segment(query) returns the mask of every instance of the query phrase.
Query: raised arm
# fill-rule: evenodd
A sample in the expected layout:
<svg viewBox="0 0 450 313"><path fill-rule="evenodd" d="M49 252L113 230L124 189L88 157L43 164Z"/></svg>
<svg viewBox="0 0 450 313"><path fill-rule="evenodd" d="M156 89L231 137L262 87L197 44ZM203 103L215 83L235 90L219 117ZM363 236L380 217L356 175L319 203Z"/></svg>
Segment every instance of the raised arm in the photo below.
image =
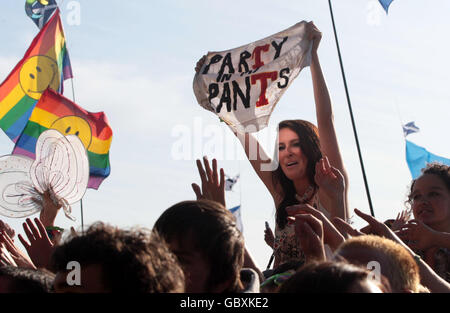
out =
<svg viewBox="0 0 450 313"><path fill-rule="evenodd" d="M316 108L316 114L318 126L322 154L328 157L330 164L341 172L344 177L345 182L346 212L346 216L338 216L341 218L346 218L349 216L348 211L347 199L348 187L348 177L344 166L339 147L336 133L334 125L334 119L331 100L325 80L321 68L317 51L322 35L322 34L311 21L308 25L310 28L310 37L313 41L313 44L311 54L312 59L310 65L313 84L313 88ZM328 203L323 203L326 209Z"/></svg>
<svg viewBox="0 0 450 313"><path fill-rule="evenodd" d="M256 138L252 134L248 133L235 133L235 134L241 143L244 149L246 155L256 173L270 192L276 203L280 202L280 192L276 190L272 180L272 172L277 168L273 168L274 165L271 158L268 157L268 156Z"/></svg>
<svg viewBox="0 0 450 313"><path fill-rule="evenodd" d="M277 202L279 197L275 191L275 188L272 182L272 174L271 174L274 169L271 167L272 161L268 156L255 137L249 133L245 133L237 132L231 128L230 128L234 134L240 141L244 149L246 155L259 178L260 178L274 198L275 202ZM202 67L206 59L206 54L196 63L195 72L198 73Z"/></svg>

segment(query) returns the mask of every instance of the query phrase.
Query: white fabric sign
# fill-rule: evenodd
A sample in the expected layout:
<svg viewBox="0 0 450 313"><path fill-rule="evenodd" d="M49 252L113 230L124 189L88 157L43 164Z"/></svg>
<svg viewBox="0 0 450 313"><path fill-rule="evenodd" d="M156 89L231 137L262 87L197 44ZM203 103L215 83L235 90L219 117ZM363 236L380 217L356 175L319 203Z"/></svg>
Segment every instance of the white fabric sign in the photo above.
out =
<svg viewBox="0 0 450 313"><path fill-rule="evenodd" d="M281 96L305 66L309 66L311 59L310 55L311 43L306 32L306 22L302 21L288 29L266 38L244 46L230 50L219 52L209 52L205 62L200 70L194 77L193 88L198 102L202 107L215 113L225 122L236 130L244 130L248 132L254 132L267 127L270 116Z"/></svg>

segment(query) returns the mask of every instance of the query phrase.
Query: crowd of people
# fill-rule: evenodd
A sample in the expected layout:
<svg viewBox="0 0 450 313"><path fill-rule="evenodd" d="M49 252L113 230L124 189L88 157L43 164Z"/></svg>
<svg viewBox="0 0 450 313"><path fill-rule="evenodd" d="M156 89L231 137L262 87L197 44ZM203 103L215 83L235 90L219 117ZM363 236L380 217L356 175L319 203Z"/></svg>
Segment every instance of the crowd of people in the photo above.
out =
<svg viewBox="0 0 450 313"><path fill-rule="evenodd" d="M318 125L302 120L287 120L279 124L277 160L272 160L262 153L257 154L257 159L251 157L250 148L256 146L261 153L260 145L251 134L237 134L252 166L272 196L276 207L275 230L266 229L264 240L273 249L274 263L272 268L264 270L258 268L246 248L243 236L237 227L235 217L226 209L225 194L225 174L214 158L210 164L207 158L196 161L202 185L191 185L198 200L178 202L163 212L151 229L137 228L123 229L100 222L91 225L87 231L79 233L74 229L64 231L55 226L54 222L61 206L51 195L51 190L42 195L40 218L23 222L24 237L0 220L0 292L7 293L228 293L302 293L306 292L369 293L431 293L450 292L450 166L434 163L427 166L420 177L412 181L404 212L384 223L356 209L354 214L368 223L367 227L358 230L352 226L348 201L348 178L341 155L333 122L332 104L321 69L317 52L322 35L313 23L308 23L313 43L311 69ZM278 167L273 171L263 171L262 164L276 162ZM17 239L21 242L26 252L17 247ZM202 67L203 58L197 65L196 71Z"/></svg>

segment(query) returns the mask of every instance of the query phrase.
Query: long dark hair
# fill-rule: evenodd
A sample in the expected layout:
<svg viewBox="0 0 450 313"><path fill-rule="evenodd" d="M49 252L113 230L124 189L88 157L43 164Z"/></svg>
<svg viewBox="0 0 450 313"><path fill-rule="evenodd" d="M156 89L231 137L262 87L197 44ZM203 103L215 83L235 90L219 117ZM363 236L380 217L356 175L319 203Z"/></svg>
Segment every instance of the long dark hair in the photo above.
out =
<svg viewBox="0 0 450 313"><path fill-rule="evenodd" d="M303 154L305 155L308 161L307 163L306 174L311 185L316 189L318 188L314 181L316 163L323 157L320 148L320 143L317 126L305 120L286 120L279 123L279 129L288 128L296 133L299 138L299 144ZM298 204L298 202L295 196L296 192L294 184L283 172L279 163L276 170L272 172L272 181L274 186L281 185L281 189L283 190L283 199L276 211L276 223L281 229L284 228L287 222L287 216L286 207L291 205ZM275 158L278 160L278 147L275 147Z"/></svg>

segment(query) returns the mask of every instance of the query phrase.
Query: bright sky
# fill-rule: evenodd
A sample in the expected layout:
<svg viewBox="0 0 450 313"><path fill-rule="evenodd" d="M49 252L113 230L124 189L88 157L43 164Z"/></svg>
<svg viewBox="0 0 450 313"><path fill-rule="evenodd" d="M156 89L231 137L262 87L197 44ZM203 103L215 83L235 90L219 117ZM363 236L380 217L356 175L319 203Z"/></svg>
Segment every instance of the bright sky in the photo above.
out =
<svg viewBox="0 0 450 313"><path fill-rule="evenodd" d="M162 212L176 202L195 198L190 183L200 182L194 160L205 154L211 159L215 157L230 176L241 174L240 182L227 197L229 207L242 203L242 216L247 247L259 266L265 269L271 252L264 242L264 220L273 227L275 209L271 197L254 172L233 135L214 114L203 109L196 102L192 88L195 63L207 51L228 50L263 38L285 29L302 20L313 21L323 33L319 56L333 102L337 133L350 181L349 204L369 213L367 201L340 70L327 0L251 1L123 1L79 1L59 0L74 76L75 100L80 105L90 112L105 111L114 133L110 156L112 171L98 191L88 190L83 200L85 226L100 220L123 227L140 226L151 227ZM432 4L417 0L402 1L394 0L387 16L376 0L334 1L333 7L354 115L376 216L381 219L394 218L403 207L411 177L405 159L405 147L401 124L414 120L421 131L408 137L412 141L443 157L450 157L450 146L444 136L450 132L449 115L450 90L448 77L450 48L448 41L450 1L434 0ZM22 57L38 30L24 12L24 1L5 1L0 19L0 81L4 80ZM298 118L316 122L310 70L305 68L279 102L272 116L268 130L261 131L261 139L269 155L273 154L275 139L269 136L280 120ZM76 203L73 207L77 220L74 224L62 214L57 218L57 226L81 226L80 206ZM1 132L0 137L0 155L10 154L14 144ZM181 160L175 147L187 138L191 138ZM21 220L2 218L22 234ZM65 95L72 99L71 85L68 80ZM356 217L356 226L364 226Z"/></svg>

